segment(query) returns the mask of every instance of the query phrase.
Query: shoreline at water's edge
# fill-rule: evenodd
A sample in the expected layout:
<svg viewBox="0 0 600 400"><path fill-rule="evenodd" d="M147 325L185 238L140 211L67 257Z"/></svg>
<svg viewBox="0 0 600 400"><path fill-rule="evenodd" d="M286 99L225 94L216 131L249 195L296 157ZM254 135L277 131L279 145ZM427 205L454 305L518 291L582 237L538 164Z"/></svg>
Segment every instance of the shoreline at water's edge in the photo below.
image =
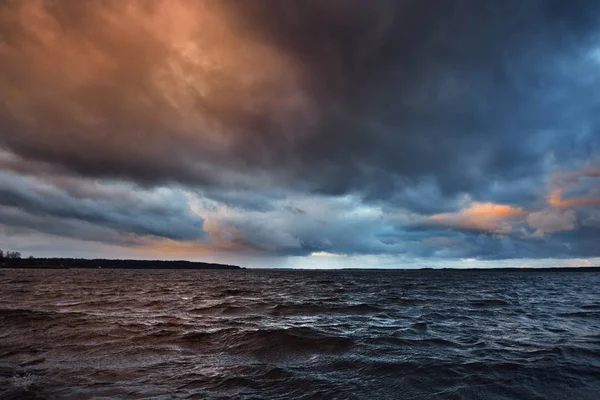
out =
<svg viewBox="0 0 600 400"><path fill-rule="evenodd" d="M519 272L600 272L600 266L592 266L588 267L509 267L487 268L411 268L394 269L392 268L381 269L371 268L359 268L355 269L351 268L344 268L339 270L370 271L379 271L384 270L389 271L393 270L402 271L413 271L426 272L430 271L463 272L484 272L489 271L512 272L510 271Z"/></svg>
<svg viewBox="0 0 600 400"><path fill-rule="evenodd" d="M36 258L30 259L4 260L0 265L0 269L86 269L183 269L240 270L246 268L234 265L188 261L144 260L125 260L103 259L80 259L58 258Z"/></svg>
<svg viewBox="0 0 600 400"><path fill-rule="evenodd" d="M343 268L321 269L289 268L250 268L233 265L182 261L156 261L134 260L84 260L86 263L60 264L29 264L30 260L20 260L26 262L6 264L0 264L0 269L46 269L51 270L66 269L112 269L135 270L236 270L259 271L320 272L334 272L338 271L351 272L434 272L533 272L600 272L600 266L586 267L526 267L476 268ZM105 261L105 263L92 264L98 261Z"/></svg>

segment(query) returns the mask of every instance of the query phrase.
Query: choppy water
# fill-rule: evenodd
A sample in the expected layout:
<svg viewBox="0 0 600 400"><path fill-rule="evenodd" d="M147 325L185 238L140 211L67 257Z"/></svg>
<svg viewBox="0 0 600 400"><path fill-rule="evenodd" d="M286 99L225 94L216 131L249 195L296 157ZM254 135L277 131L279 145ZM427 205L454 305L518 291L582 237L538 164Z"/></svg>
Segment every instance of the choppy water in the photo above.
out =
<svg viewBox="0 0 600 400"><path fill-rule="evenodd" d="M186 271L64 270L0 270L0 399L124 399L147 398L333 399L502 398L600 399L600 274L560 272L332 271Z"/></svg>

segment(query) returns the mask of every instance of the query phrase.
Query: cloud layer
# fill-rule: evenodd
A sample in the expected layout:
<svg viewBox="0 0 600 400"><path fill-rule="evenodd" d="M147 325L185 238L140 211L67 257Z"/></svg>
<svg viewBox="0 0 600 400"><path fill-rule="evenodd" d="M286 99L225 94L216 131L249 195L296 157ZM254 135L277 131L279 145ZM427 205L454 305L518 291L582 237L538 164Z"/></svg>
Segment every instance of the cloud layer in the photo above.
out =
<svg viewBox="0 0 600 400"><path fill-rule="evenodd" d="M600 253L593 245L600 235L600 112L600 68L599 3L592 1L533 0L528 2L448 1L438 4L416 1L266 1L253 2L168 0L91 2L42 0L9 1L0 4L0 223L6 241L25 249L37 234L66 239L65 254L73 248L72 240L105 245L173 254L259 254L268 257L308 256L312 254L381 255L427 260L597 257Z"/></svg>

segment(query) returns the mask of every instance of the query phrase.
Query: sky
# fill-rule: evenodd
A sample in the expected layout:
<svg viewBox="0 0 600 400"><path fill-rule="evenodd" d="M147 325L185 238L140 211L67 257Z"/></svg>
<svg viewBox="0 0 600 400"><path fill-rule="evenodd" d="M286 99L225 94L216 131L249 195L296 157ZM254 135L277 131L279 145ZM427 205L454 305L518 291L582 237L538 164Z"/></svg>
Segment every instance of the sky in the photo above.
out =
<svg viewBox="0 0 600 400"><path fill-rule="evenodd" d="M206 260L256 267L337 268L548 266L600 265L600 2L589 0L457 0L435 1L399 0L206 1L184 0L5 0L0 5L0 248L38 257L81 257Z"/></svg>

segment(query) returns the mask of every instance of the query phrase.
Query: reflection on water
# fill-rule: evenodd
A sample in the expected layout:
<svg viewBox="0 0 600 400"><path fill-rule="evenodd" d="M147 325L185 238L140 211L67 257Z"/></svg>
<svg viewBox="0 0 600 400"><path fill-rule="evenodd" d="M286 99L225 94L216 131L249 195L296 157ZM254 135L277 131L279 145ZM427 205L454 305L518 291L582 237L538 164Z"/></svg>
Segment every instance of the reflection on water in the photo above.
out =
<svg viewBox="0 0 600 400"><path fill-rule="evenodd" d="M239 398L374 399L419 398L560 398L597 399L600 393L600 273L566 272L336 271L247 271L0 270L0 398L105 399Z"/></svg>

